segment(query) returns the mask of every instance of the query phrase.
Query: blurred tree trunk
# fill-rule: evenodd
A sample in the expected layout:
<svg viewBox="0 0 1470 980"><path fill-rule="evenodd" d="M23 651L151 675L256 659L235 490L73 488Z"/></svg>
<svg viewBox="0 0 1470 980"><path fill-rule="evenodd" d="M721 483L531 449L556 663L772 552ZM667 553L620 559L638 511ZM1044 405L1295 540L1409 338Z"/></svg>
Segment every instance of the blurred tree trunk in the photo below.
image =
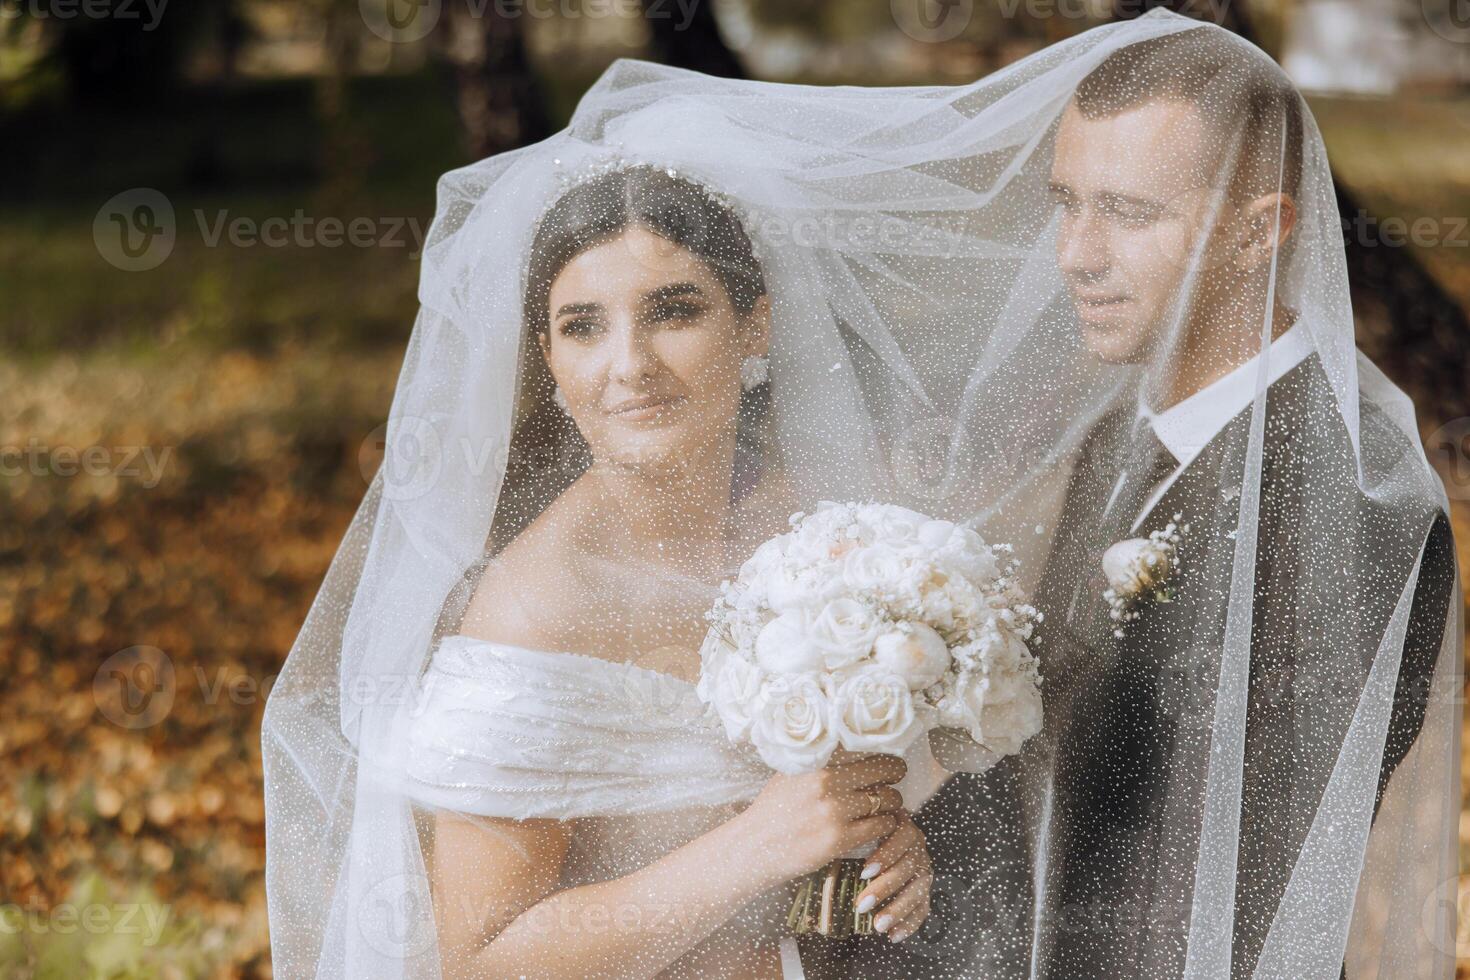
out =
<svg viewBox="0 0 1470 980"><path fill-rule="evenodd" d="M344 209L362 189L366 174L371 165L373 148L353 126L349 82L350 70L357 57L357 41L361 15L354 5L339 0L322 7L324 69L313 84L314 111L320 129L317 159L319 180L313 205L324 210Z"/></svg>
<svg viewBox="0 0 1470 980"><path fill-rule="evenodd" d="M477 159L544 139L551 132L541 86L531 66L524 35L527 16L500 16L490 4L477 14L472 4L453 3L444 5L444 20L448 33L445 50L454 75L458 111L466 137L467 149Z"/></svg>
<svg viewBox="0 0 1470 980"><path fill-rule="evenodd" d="M1429 273L1409 249L1345 236L1345 250L1358 344L1389 376L1409 393L1420 410L1421 422L1431 428L1442 422L1470 415L1463 348L1470 330L1465 311ZM1259 43L1244 2L1182 0L1115 0L1113 9L1118 19L1135 17L1158 5L1194 16L1209 14L1210 19L1254 43ZM1333 174L1339 214L1351 221L1358 215L1369 213L1356 196Z"/></svg>
<svg viewBox="0 0 1470 980"><path fill-rule="evenodd" d="M746 73L739 59L726 43L720 33L711 1L697 2L688 6L666 0L640 0L649 33L650 58L663 64L727 78L746 78Z"/></svg>

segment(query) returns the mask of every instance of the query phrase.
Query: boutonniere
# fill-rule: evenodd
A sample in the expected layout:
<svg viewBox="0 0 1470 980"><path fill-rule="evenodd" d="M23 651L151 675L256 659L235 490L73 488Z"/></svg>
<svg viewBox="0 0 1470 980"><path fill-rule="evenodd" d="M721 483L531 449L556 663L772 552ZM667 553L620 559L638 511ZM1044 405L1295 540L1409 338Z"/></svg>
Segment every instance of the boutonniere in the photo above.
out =
<svg viewBox="0 0 1470 980"><path fill-rule="evenodd" d="M1120 638L1124 635L1123 624L1138 618L1140 605L1146 601L1173 602L1173 594L1166 583L1177 568L1177 546L1190 528L1190 524L1180 524L1183 515L1177 512L1164 528L1153 532L1147 537L1125 539L1114 544L1105 551L1102 558L1103 572L1110 586L1102 593L1110 608L1110 615L1116 624L1114 635Z"/></svg>

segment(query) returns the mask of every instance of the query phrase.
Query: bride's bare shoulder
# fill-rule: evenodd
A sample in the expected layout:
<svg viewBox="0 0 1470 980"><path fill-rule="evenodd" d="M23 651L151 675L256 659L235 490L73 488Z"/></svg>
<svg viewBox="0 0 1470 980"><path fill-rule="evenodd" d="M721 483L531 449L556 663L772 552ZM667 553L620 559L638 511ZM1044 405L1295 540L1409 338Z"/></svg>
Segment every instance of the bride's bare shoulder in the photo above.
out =
<svg viewBox="0 0 1470 980"><path fill-rule="evenodd" d="M564 639L564 625L579 601L575 569L571 556L579 502L574 491L562 495L493 558L487 561L465 611L459 632L488 641L555 650Z"/></svg>

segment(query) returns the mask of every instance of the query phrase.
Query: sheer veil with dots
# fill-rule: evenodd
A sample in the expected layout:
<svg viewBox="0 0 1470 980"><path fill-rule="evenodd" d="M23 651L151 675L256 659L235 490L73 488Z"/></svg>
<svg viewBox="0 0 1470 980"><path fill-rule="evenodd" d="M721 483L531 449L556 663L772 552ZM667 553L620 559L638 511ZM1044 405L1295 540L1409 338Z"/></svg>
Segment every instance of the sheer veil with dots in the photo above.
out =
<svg viewBox="0 0 1470 980"><path fill-rule="evenodd" d="M610 560L589 581L645 582L672 640L615 672L595 623L554 651L476 648L459 631L476 585L588 467L592 449L557 401L536 340L546 276L576 250L546 227L560 202L634 172L640 222L703 257L736 304L763 294L770 303L769 369L738 394L728 574L791 514L826 500L881 500L973 526L989 541L1014 544L1022 583L1041 609L1045 729L1018 756L930 787L919 814L937 869L932 921L904 943L839 950L854 976L1336 978L1450 977L1453 971L1462 635L1444 491L1425 458L1408 399L1356 350L1341 236L1325 148L1305 104L1266 55L1219 28L1160 12L1085 32L965 87L822 87L725 80L627 59L610 66L555 137L444 174L421 266L418 313L388 419L386 451L271 694L264 719L268 896L275 975L294 978L448 978L434 906L434 814L583 821L567 882L625 874L701 830L700 815L748 803L769 774L712 738L673 666L691 658L720 581ZM1165 528L1187 525L1157 582L1124 596L1101 561L1109 546ZM741 963L738 945L779 941L782 918L754 908L734 916L704 964ZM981 769L937 742L928 758L954 770ZM1141 155L1124 169L1106 140L1122 138Z"/></svg>

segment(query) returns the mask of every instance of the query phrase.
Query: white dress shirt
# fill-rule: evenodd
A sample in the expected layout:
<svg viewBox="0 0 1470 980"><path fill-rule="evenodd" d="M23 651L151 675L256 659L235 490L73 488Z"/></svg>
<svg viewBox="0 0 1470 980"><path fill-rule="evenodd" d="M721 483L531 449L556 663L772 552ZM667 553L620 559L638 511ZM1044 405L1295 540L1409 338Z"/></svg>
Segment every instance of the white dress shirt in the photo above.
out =
<svg viewBox="0 0 1470 980"><path fill-rule="evenodd" d="M1140 392L1138 417L1149 422L1160 441L1178 463L1171 474L1156 487L1133 522L1131 529L1135 532L1177 478L1207 444L1236 416L1254 401L1258 354L1217 380L1162 412L1151 411ZM1300 319L1269 344L1267 385L1272 384L1303 361L1314 349L1310 331ZM1122 476L1112 491L1115 498L1122 483Z"/></svg>

